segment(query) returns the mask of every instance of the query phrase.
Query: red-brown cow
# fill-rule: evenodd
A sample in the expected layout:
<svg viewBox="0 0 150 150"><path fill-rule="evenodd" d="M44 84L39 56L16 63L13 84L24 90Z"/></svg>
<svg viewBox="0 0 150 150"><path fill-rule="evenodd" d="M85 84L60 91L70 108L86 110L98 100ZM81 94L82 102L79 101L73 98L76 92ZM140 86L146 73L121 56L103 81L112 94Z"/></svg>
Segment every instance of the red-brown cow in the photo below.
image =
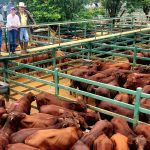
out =
<svg viewBox="0 0 150 150"><path fill-rule="evenodd" d="M111 121L112 124L114 129L114 133L119 133L127 137L128 137L130 143L131 141L131 144L133 140L136 136L136 135L130 128L127 122L124 120L120 118L113 118Z"/></svg>
<svg viewBox="0 0 150 150"><path fill-rule="evenodd" d="M102 101L104 102L100 102L98 105L99 108L107 110L118 114L126 116L132 118L133 116L133 111L129 109L110 103L106 102Z"/></svg>
<svg viewBox="0 0 150 150"><path fill-rule="evenodd" d="M128 142L128 138L125 136L119 133L114 134L111 138L112 142L113 140L114 146L114 150L129 150Z"/></svg>
<svg viewBox="0 0 150 150"><path fill-rule="evenodd" d="M120 93L116 95L114 99L119 101L122 102L130 104L131 103L131 99L130 95L129 95L125 93Z"/></svg>
<svg viewBox="0 0 150 150"><path fill-rule="evenodd" d="M86 112L86 106L81 99L77 99L77 101L64 101L59 98L58 97L51 94L42 92L43 93L41 93L36 96L36 100L38 109L41 109L39 108L43 105L48 105L52 104L64 107L65 108L81 112Z"/></svg>
<svg viewBox="0 0 150 150"><path fill-rule="evenodd" d="M77 115L78 117L82 116L85 120L88 125L92 125L94 124L99 120L98 116L99 115L93 112L89 112L85 113L83 112L79 112L67 109L59 106L53 105L44 105L42 106L41 106L39 111L40 113L44 113L56 116L62 115L64 113L73 113Z"/></svg>
<svg viewBox="0 0 150 150"><path fill-rule="evenodd" d="M125 88L130 88L128 89L136 90L137 87L144 87L146 85L150 84L150 75L148 74L133 73L128 75L126 83L124 85Z"/></svg>
<svg viewBox="0 0 150 150"><path fill-rule="evenodd" d="M35 100L35 95L32 93L30 92L26 94L22 97L16 102L12 103L11 105L7 110L8 113L16 111L14 112L17 112L23 113L30 114L31 107L31 103Z"/></svg>
<svg viewBox="0 0 150 150"><path fill-rule="evenodd" d="M7 115L7 119L4 125L0 131L0 150L5 150L6 147L9 143L9 137L14 131L15 133L17 129L18 131L19 124L21 119L25 116L24 114L15 112L16 113L11 113ZM6 118L6 115L5 116Z"/></svg>
<svg viewBox="0 0 150 150"><path fill-rule="evenodd" d="M112 124L106 120L101 120L97 122L90 131L90 132L84 135L79 141L80 141L86 145L87 145L90 149L96 139L101 135L104 133L109 136L113 135L112 134L113 128L112 129ZM76 147L76 144L78 145L78 142L72 147Z"/></svg>
<svg viewBox="0 0 150 150"><path fill-rule="evenodd" d="M36 147L43 150L48 150L46 149L53 150L67 150L72 147L73 144L81 137L82 133L80 131L73 127L67 127L69 128L61 129L56 129L42 130L38 131L30 136L25 140L25 144Z"/></svg>
<svg viewBox="0 0 150 150"><path fill-rule="evenodd" d="M145 150L149 150L150 148L150 126L148 125L140 124L136 126L134 130L137 135L142 135L146 138L147 142L147 144Z"/></svg>

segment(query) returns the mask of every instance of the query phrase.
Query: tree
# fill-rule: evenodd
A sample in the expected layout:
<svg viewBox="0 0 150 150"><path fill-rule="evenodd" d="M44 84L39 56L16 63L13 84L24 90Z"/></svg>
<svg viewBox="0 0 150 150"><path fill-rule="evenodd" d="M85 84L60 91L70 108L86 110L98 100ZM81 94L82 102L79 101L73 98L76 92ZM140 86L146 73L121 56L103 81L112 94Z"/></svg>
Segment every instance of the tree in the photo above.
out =
<svg viewBox="0 0 150 150"><path fill-rule="evenodd" d="M142 0L142 3L143 11L147 17L148 18L147 14L148 15L150 11L150 0Z"/></svg>
<svg viewBox="0 0 150 150"><path fill-rule="evenodd" d="M75 15L83 9L85 5L91 2L93 0L53 0L53 4L57 6L59 9L60 7L60 9L62 20L72 20L74 18L74 14Z"/></svg>
<svg viewBox="0 0 150 150"><path fill-rule="evenodd" d="M118 13L119 13L122 6L125 1L126 0L102 0L102 4L108 13L109 17L117 17Z"/></svg>

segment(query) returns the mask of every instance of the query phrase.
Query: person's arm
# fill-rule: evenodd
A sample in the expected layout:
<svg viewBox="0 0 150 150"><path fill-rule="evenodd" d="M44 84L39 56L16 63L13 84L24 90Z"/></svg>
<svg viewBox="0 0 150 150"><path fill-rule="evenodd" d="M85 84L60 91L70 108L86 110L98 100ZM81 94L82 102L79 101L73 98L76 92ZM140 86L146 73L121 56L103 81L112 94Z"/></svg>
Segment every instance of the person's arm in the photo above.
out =
<svg viewBox="0 0 150 150"><path fill-rule="evenodd" d="M6 27L10 28L11 27L12 27L11 19L9 15L7 17L7 22Z"/></svg>
<svg viewBox="0 0 150 150"><path fill-rule="evenodd" d="M21 25L20 20L18 14L17 16L17 27L19 27Z"/></svg>
<svg viewBox="0 0 150 150"><path fill-rule="evenodd" d="M36 23L32 15L29 11L25 10L28 16L30 21L34 23L32 24L36 24Z"/></svg>
<svg viewBox="0 0 150 150"><path fill-rule="evenodd" d="M0 17L0 27L4 26L3 16L1 14Z"/></svg>

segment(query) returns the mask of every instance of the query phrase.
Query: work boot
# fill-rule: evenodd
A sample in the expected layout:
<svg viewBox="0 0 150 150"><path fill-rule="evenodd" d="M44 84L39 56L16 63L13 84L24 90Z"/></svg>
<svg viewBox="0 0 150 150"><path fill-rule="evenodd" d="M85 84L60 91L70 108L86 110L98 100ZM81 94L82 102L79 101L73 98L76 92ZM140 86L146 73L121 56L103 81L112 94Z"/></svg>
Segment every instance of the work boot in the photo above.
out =
<svg viewBox="0 0 150 150"><path fill-rule="evenodd" d="M21 50L25 49L24 48L24 43L22 41L20 44Z"/></svg>
<svg viewBox="0 0 150 150"><path fill-rule="evenodd" d="M25 53L27 53L28 43L29 42L24 42L24 49Z"/></svg>

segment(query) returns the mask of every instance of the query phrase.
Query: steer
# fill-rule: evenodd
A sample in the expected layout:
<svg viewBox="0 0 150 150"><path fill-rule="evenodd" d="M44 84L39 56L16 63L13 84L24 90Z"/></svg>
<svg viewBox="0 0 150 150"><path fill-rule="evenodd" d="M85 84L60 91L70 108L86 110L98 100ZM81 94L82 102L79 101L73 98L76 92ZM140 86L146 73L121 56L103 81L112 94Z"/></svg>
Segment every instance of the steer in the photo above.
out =
<svg viewBox="0 0 150 150"><path fill-rule="evenodd" d="M14 112L18 112L23 113L30 114L31 107L31 103L35 100L35 95L32 93L30 92L28 93L24 95L23 94L23 98L22 96L18 101L11 104L11 105L7 110L8 113L16 111Z"/></svg>
<svg viewBox="0 0 150 150"><path fill-rule="evenodd" d="M37 148L44 150L67 150L81 137L82 133L77 129L73 127L67 127L69 128L61 129L54 129L44 130L40 130L30 136L25 140L25 144L36 147Z"/></svg>
<svg viewBox="0 0 150 150"><path fill-rule="evenodd" d="M101 120L97 122L90 131L90 132L84 135L73 147L73 148L76 147L76 144L77 146L79 141L84 144L88 146L90 149L96 139L101 135L104 133L108 135L109 136L113 135L112 134L113 128L112 129L112 124L106 120Z"/></svg>
<svg viewBox="0 0 150 150"><path fill-rule="evenodd" d="M129 150L128 142L128 138L125 136L119 133L114 134L111 138L112 142L113 140L114 146L114 150Z"/></svg>
<svg viewBox="0 0 150 150"><path fill-rule="evenodd" d="M42 92L43 93L41 93L36 96L36 100L38 109L41 109L39 108L43 105L48 105L52 104L64 107L65 108L81 112L86 112L86 106L82 101L82 100L78 98L77 101L64 101L59 98L58 97L51 94Z"/></svg>

